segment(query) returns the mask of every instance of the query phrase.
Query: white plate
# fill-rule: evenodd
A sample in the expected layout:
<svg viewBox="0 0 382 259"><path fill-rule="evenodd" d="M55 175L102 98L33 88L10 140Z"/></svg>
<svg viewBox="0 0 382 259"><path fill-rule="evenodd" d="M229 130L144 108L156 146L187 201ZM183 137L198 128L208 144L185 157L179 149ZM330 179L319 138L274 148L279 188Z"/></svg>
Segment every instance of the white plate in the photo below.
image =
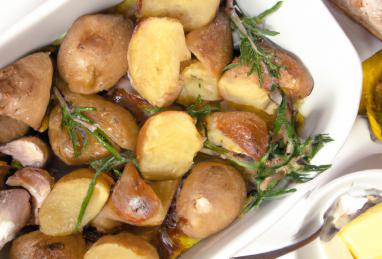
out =
<svg viewBox="0 0 382 259"><path fill-rule="evenodd" d="M316 133L327 133L336 140L327 145L317 156L314 162L318 164L327 164L332 163L335 156L345 141L357 114L357 109L360 97L362 76L359 59L353 47L341 29L320 0L287 0L279 11L267 20L267 24L272 28L282 33L273 39L283 47L297 54L309 68L315 80L315 88L312 94L304 103L302 110L306 118L304 134L309 135ZM4 33L0 35L0 67L14 60L32 50L49 43L66 30L76 17L81 14L98 11L92 7L93 0L76 1L72 0L58 0L54 1L46 1L23 19L17 22ZM309 191L321 182L319 178L309 183L298 186L298 192L285 198L273 201L246 215L224 231L206 240L184 255L185 258L226 258L230 257L252 240L259 236L278 220L298 201ZM250 14L255 14L275 3L270 0L240 0L240 5ZM113 0L105 1L99 0L105 6L112 5L119 1ZM7 2L3 2L1 8L7 8Z"/></svg>

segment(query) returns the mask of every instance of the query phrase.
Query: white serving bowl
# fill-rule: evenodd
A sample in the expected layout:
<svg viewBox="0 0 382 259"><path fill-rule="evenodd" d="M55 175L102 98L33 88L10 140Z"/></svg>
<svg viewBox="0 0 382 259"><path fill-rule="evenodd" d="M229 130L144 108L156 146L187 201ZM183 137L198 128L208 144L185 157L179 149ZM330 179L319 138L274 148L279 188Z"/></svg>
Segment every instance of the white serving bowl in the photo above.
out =
<svg viewBox="0 0 382 259"><path fill-rule="evenodd" d="M276 43L298 55L312 73L315 83L313 94L307 98L300 109L307 119L303 131L305 136L320 133L328 133L335 141L324 147L318 154L314 160L315 164L332 164L336 155L346 140L356 116L361 92L362 72L359 59L352 45L324 5L320 0L286 0L278 12L267 19L267 25L272 29L279 31L280 35L273 38ZM37 7L22 19L17 21L0 35L0 68L31 51L49 43L65 32L73 21L82 14L94 12L120 2L116 0L85 0L79 1L71 0L37 1ZM216 258L220 259L232 257L236 252L261 234L277 221L298 201L308 192L324 181L323 177L319 177L309 183L298 185L298 192L265 204L259 209L253 211L238 220L225 230L203 241L185 254L183 258ZM241 7L249 14L256 14L275 3L273 0L238 0ZM6 10L8 0L1 4Z"/></svg>

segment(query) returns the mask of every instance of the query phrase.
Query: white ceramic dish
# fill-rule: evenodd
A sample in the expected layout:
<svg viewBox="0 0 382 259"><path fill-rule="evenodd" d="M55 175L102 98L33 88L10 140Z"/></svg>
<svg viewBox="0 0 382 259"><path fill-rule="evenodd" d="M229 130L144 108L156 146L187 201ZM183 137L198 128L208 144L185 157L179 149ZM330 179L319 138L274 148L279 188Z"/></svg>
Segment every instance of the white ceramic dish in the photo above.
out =
<svg viewBox="0 0 382 259"><path fill-rule="evenodd" d="M297 54L309 68L315 80L315 88L312 95L305 101L301 109L306 118L304 134L309 135L317 133L327 133L336 140L328 145L316 156L314 163L319 164L327 164L332 163L335 156L345 141L356 116L361 89L362 76L359 58L350 42L320 0L287 0L278 12L267 20L267 25L272 28L282 33L273 39L283 47ZM49 43L66 31L75 18L82 14L97 11L92 5L93 1L57 0L43 2L32 12L0 35L0 67L5 65L32 50ZM253 211L237 221L224 231L204 241L184 255L184 258L229 258L249 242L259 236L284 215L289 209L309 191L321 182L319 177L312 182L298 186L298 192L284 198L265 204L259 210ZM248 14L255 14L272 5L275 1L268 0L254 1L242 0L238 2ZM104 7L115 4L113 1L101 1Z"/></svg>

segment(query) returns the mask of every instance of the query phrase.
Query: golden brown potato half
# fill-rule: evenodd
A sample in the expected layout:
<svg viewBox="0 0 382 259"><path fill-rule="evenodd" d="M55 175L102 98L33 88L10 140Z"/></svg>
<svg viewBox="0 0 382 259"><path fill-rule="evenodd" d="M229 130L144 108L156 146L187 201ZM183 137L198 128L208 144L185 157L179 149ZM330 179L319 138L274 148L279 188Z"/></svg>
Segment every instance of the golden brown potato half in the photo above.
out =
<svg viewBox="0 0 382 259"><path fill-rule="evenodd" d="M233 41L230 20L226 14L222 12L219 12L213 21L207 25L192 31L186 35L186 42L189 49L208 70L216 76L220 76L225 66L226 66L232 61L233 55Z"/></svg>
<svg viewBox="0 0 382 259"><path fill-rule="evenodd" d="M111 141L120 147L126 149L135 150L136 142L139 128L130 112L123 108L106 100L102 97L95 95L85 95L77 94L66 91L65 96L66 100L77 107L95 107L96 111L88 111L83 113L96 123L109 137ZM61 160L70 165L75 165L87 163L107 156L109 153L90 133L87 133L89 143L78 157L74 155L72 143L65 129L61 127L61 111L60 107L55 107L50 114L49 127L48 131L50 143L54 152Z"/></svg>
<svg viewBox="0 0 382 259"><path fill-rule="evenodd" d="M269 96L266 85L270 84L270 77L267 75L265 75L263 86L260 86L258 77L255 71L248 77L248 73L250 69L248 66L239 65L225 72L219 81L218 85L220 93L224 100L237 104L251 107L255 110L259 110L264 112L270 115L274 114L277 108L277 104L272 101ZM238 65L239 61L236 58L233 63Z"/></svg>
<svg viewBox="0 0 382 259"><path fill-rule="evenodd" d="M1 145L18 138L23 136L28 132L29 128L29 126L23 122L13 119L9 117L0 115L0 143Z"/></svg>
<svg viewBox="0 0 382 259"><path fill-rule="evenodd" d="M159 259L159 255L154 247L143 239L128 233L121 233L117 235L110 235L104 236L97 241L85 254L84 259L100 259L98 258L117 259L125 258L134 259Z"/></svg>
<svg viewBox="0 0 382 259"><path fill-rule="evenodd" d="M177 100L177 102L184 105L188 105L194 103L198 96L200 96L202 100L211 101L216 101L221 99L218 88L218 83L219 77L214 75L210 72L203 66L201 62L195 61L188 66L182 71L181 76L181 83L183 88Z"/></svg>
<svg viewBox="0 0 382 259"><path fill-rule="evenodd" d="M4 115L19 121L23 122L36 130L39 128L45 114L49 102L51 85L52 84L53 68L52 63L48 53L39 52L27 56L8 66L0 70L0 115Z"/></svg>
<svg viewBox="0 0 382 259"><path fill-rule="evenodd" d="M12 156L13 159L18 161L25 167L29 166L34 167L43 167L47 161L49 154L49 148L47 144L38 137L24 137L13 141L3 146L0 146L0 152Z"/></svg>
<svg viewBox="0 0 382 259"><path fill-rule="evenodd" d="M61 237L55 237L46 235L39 231L35 231L21 236L12 242L10 253L10 259L34 259L41 258L74 259L82 259L86 251L86 247L85 242L81 235L76 235Z"/></svg>
<svg viewBox="0 0 382 259"><path fill-rule="evenodd" d="M40 210L39 216L40 226L40 231L47 235L56 236L63 236L72 234L76 232L76 223L83 200L86 195L91 180L94 175L94 171L90 169L79 169L66 175L57 182L53 189L45 200ZM107 201L113 181L110 177L105 174L101 174L96 183L95 188L81 223L81 228L90 222L101 210Z"/></svg>
<svg viewBox="0 0 382 259"><path fill-rule="evenodd" d="M262 41L261 47L268 53L272 53L274 57L274 63L281 66L279 82L280 86L285 92L285 94L295 99L301 99L306 97L310 95L313 89L314 83L313 79L309 71L298 57L294 54L288 51L283 49L275 44L269 41Z"/></svg>
<svg viewBox="0 0 382 259"><path fill-rule="evenodd" d="M150 180L167 180L181 178L189 169L193 163L193 159L197 152L202 148L204 140L195 127L193 119L187 113L179 111L165 111L153 116L145 122L138 136L137 149L137 157L143 177Z"/></svg>
<svg viewBox="0 0 382 259"><path fill-rule="evenodd" d="M228 150L238 153L244 154L256 160L260 159L267 151L269 139L267 126L265 121L255 114L250 112L238 112L217 112L210 115L206 118L207 124L208 137L209 141L216 145L221 146Z"/></svg>
<svg viewBox="0 0 382 259"><path fill-rule="evenodd" d="M201 27L207 24L212 21L216 14L221 0L211 0L207 1L201 0L191 0L193 1L185 0L138 0L138 16L141 17L151 17L151 16L168 17L176 18L181 21L186 31L190 31L197 28Z"/></svg>
<svg viewBox="0 0 382 259"><path fill-rule="evenodd" d="M151 182L145 182L132 164L128 164L125 168L122 176L115 186L112 195L104 208L94 221L93 219L92 225L104 232L109 232L119 225L114 222L123 222L131 225L144 226L157 226L161 225L166 215L180 180L175 180Z"/></svg>
<svg viewBox="0 0 382 259"><path fill-rule="evenodd" d="M61 76L68 84L71 91L83 94L93 94L111 87L126 73L128 66L126 58L127 51L133 28L132 22L124 19L122 15L113 15L97 14L83 16L73 23L63 41L59 50L57 61L58 68Z"/></svg>
<svg viewBox="0 0 382 259"><path fill-rule="evenodd" d="M35 224L39 224L38 217L39 211L44 201L50 192L52 188L54 183L54 179L48 172L44 170L39 168L26 167L19 170L8 178L6 182L7 185L15 187L19 186L25 188L29 192L32 197L32 201L34 216L33 220Z"/></svg>
<svg viewBox="0 0 382 259"><path fill-rule="evenodd" d="M178 225L183 232L187 235L194 238L204 238L213 234L223 229L233 222L240 213L246 196L246 188L244 180L238 171L232 167L218 162L203 162L194 166L190 174L186 179L178 197L176 203L176 212Z"/></svg>
<svg viewBox="0 0 382 259"><path fill-rule="evenodd" d="M186 45L183 27L177 20L169 18L157 18L153 17L144 20L136 27L129 46L128 55L129 73L133 86L141 96L145 98L150 103L155 106L161 107L170 105L177 97L182 89L179 83L180 63L191 58L191 54Z"/></svg>

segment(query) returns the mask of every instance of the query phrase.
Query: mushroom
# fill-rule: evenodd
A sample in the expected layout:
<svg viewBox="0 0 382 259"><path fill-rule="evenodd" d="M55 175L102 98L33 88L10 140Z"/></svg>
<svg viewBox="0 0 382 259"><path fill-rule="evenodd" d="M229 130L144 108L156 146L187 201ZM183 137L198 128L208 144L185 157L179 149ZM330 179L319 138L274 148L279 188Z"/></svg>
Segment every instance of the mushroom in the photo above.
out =
<svg viewBox="0 0 382 259"><path fill-rule="evenodd" d="M20 121L13 119L9 117L0 115L0 145L4 144L8 142L21 137L25 135L29 129L28 125Z"/></svg>
<svg viewBox="0 0 382 259"><path fill-rule="evenodd" d="M50 176L48 172L42 169L36 168L27 167L18 171L7 179L6 184L10 186L16 187L17 186L22 187L29 191L32 196L32 200L34 220L34 224L39 224L38 218L38 214L43 202L50 192L52 188L54 183L54 179Z"/></svg>
<svg viewBox="0 0 382 259"><path fill-rule="evenodd" d="M12 156L12 158L20 162L24 167L28 166L35 167L43 167L47 160L49 155L48 147L46 143L36 137L25 137L18 139L0 147L0 152Z"/></svg>
<svg viewBox="0 0 382 259"><path fill-rule="evenodd" d="M0 251L5 244L13 239L18 231L19 231L25 226L29 219L31 214L31 209L29 201L30 196L26 190L20 189L14 189L10 190L5 190L0 192Z"/></svg>
<svg viewBox="0 0 382 259"><path fill-rule="evenodd" d="M6 67L0 70L0 115L5 115L9 117L23 122L36 130L39 128L45 114L50 98L50 90L52 82L53 71L53 67L48 53L39 52L29 55Z"/></svg>

